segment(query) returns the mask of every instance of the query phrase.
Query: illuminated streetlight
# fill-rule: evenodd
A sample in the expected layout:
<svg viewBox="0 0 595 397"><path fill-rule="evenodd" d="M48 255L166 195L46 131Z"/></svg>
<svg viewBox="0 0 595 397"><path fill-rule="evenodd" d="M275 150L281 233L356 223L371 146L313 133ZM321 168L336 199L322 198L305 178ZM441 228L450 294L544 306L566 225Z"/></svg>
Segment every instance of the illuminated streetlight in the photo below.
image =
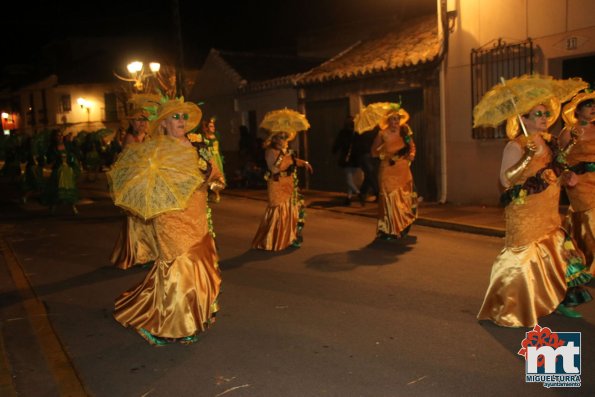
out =
<svg viewBox="0 0 595 397"><path fill-rule="evenodd" d="M133 75L143 70L143 63L139 61L133 61L127 65L127 68L130 74Z"/></svg>
<svg viewBox="0 0 595 397"><path fill-rule="evenodd" d="M92 102L85 99L86 98L80 97L77 100L77 104L79 104L81 108L82 109L86 109L88 117L88 122L90 122L90 109L92 106Z"/></svg>
<svg viewBox="0 0 595 397"><path fill-rule="evenodd" d="M131 62L127 65L127 69L130 75L130 78L126 78L121 76L114 72L114 75L121 80L125 81L132 82L135 89L139 92L143 92L145 85L146 80L151 77L155 77L159 71L161 66L159 62L149 62L149 68L150 72L147 72L144 63L136 60Z"/></svg>

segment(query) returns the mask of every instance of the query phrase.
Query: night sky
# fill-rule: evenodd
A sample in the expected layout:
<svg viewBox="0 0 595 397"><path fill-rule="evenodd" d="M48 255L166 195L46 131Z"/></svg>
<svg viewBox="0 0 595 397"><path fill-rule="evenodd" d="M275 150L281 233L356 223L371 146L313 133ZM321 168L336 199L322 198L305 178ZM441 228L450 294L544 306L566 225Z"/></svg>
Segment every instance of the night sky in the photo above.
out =
<svg viewBox="0 0 595 397"><path fill-rule="evenodd" d="M181 27L185 52L206 54L210 48L229 50L274 50L294 47L300 31L309 31L358 21L366 23L384 15L397 13L407 15L431 12L436 8L436 0L250 0L235 1L215 0L178 0L181 17ZM17 2L3 3L2 21L4 41L11 43L10 55L3 64L28 62L35 59L40 48L52 40L69 37L142 36L159 38L167 45L173 41L175 29L173 23L171 1L163 0L101 0L91 1L21 0Z"/></svg>

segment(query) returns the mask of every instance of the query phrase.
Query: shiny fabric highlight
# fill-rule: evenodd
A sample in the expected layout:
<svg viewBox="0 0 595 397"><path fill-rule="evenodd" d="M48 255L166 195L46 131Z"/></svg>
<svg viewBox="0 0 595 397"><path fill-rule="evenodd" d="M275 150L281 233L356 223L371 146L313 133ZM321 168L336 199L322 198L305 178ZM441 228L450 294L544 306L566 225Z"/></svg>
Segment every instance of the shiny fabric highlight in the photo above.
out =
<svg viewBox="0 0 595 397"><path fill-rule="evenodd" d="M270 179L267 181L268 191L268 204L261 222L252 243L252 248L274 251L282 250L288 247L296 241L299 237L299 232L300 212L303 211L301 201L294 199L294 184L293 175L287 176L280 176L277 181Z"/></svg>
<svg viewBox="0 0 595 397"><path fill-rule="evenodd" d="M584 253L587 267L591 275L595 276L595 208L582 212L574 212L571 208L565 219L565 226L575 240L580 250Z"/></svg>
<svg viewBox="0 0 595 397"><path fill-rule="evenodd" d="M110 258L110 262L115 266L121 269L125 270L137 265L145 264L155 260L157 257L157 244L152 221L146 221L134 215L128 215L124 221Z"/></svg>
<svg viewBox="0 0 595 397"><path fill-rule="evenodd" d="M417 219L417 196L414 191L413 184L413 180L409 165L409 161L403 159L399 159L391 166L388 159L380 161L379 178L380 196L379 200L377 229L378 233L382 233L393 236L398 236Z"/></svg>
<svg viewBox="0 0 595 397"><path fill-rule="evenodd" d="M563 256L563 246L565 239L565 232L561 229L556 229L536 241L520 247L512 247L508 246L498 255L492 268L489 285L481 308L477 317L480 320L490 320L501 326L512 327L532 327L538 323L538 319L553 312L564 299L567 288L565 279L566 269L566 263Z"/></svg>

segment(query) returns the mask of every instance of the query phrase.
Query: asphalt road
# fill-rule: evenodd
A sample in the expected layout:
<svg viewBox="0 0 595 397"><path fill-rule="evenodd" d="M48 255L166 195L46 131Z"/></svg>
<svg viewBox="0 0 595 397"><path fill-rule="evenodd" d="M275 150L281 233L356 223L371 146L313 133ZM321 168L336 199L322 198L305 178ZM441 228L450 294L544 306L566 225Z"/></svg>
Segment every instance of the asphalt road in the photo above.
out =
<svg viewBox="0 0 595 397"><path fill-rule="evenodd" d="M123 216L105 199L81 205L78 218L64 211L50 217L42 208L24 215L6 207L2 212L3 262L15 262L0 267L2 351L17 390L22 396L78 395L75 382L90 396L236 396L490 396L595 395L595 303L580 307L585 319L575 320L553 315L543 318L540 324L555 331L582 332L582 387L578 389L546 389L539 384L525 384L525 361L517 354L527 329L508 329L475 321L487 285L492 262L502 247L502 239L414 225L410 236L401 242L374 241L374 219L308 209L303 248L276 253L253 251L248 248L266 204L261 201L225 196L220 204L212 205L223 274L223 290L217 322L196 344L153 347L132 331L122 327L110 316L115 297L145 277L146 269L123 271L110 267L108 259ZM14 275L15 264L23 271L35 295L28 295Z"/></svg>

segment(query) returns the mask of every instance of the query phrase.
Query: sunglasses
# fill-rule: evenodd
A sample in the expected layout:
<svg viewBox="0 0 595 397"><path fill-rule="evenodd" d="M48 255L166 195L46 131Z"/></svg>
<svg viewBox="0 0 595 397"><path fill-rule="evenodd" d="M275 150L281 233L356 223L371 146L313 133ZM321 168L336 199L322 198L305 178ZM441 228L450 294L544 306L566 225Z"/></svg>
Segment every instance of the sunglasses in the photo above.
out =
<svg viewBox="0 0 595 397"><path fill-rule="evenodd" d="M182 114L174 113L171 117L175 120L181 120L179 119L187 120L189 119L189 115L186 113Z"/></svg>
<svg viewBox="0 0 595 397"><path fill-rule="evenodd" d="M552 114L548 111L543 112L543 111L538 110L531 114L535 118L539 118L544 117L549 118L551 115Z"/></svg>

